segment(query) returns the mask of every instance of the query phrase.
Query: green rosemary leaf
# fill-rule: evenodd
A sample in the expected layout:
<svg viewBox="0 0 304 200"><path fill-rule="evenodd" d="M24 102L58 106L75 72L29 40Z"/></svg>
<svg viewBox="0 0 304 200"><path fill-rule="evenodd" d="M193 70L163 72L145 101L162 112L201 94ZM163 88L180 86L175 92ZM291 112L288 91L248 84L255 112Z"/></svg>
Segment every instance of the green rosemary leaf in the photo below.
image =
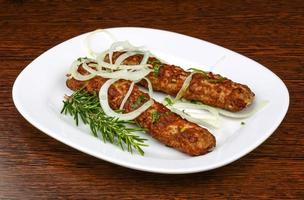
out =
<svg viewBox="0 0 304 200"><path fill-rule="evenodd" d="M63 102L63 107L61 111L62 114L69 115L73 117L77 126L81 120L84 124L88 124L90 128L93 135L100 138L105 142L109 142L118 145L123 151L125 148L132 153L134 149L142 155L144 155L144 151L142 149L143 146L147 146L144 142L146 140L133 133L136 131L140 131L145 130L137 127L133 128L125 125L129 124L133 124L136 122L129 120L131 121L119 120L119 119L107 116L103 111L100 105L98 95L94 94L89 94L83 90L79 90L74 93L70 96L66 96ZM139 103L139 106L144 97L142 97Z"/></svg>

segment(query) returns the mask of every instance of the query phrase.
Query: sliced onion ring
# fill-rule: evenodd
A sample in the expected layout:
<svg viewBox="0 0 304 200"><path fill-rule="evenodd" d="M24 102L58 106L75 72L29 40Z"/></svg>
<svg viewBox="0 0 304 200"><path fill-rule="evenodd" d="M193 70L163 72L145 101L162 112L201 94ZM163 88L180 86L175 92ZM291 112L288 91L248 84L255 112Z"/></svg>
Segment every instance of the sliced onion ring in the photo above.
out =
<svg viewBox="0 0 304 200"><path fill-rule="evenodd" d="M193 74L197 73L195 72L191 72L190 74L185 80L181 88L177 94L174 100L175 101L180 100L178 99L182 98L186 91L189 86L192 79Z"/></svg>
<svg viewBox="0 0 304 200"><path fill-rule="evenodd" d="M149 51L145 51L147 52L144 52L144 55L140 63L140 65L148 64L147 63L150 56L150 52Z"/></svg>
<svg viewBox="0 0 304 200"><path fill-rule="evenodd" d="M121 105L120 105L119 109L122 110L127 100L131 94L133 90L135 83L133 80L132 83L131 83L127 93L126 94L123 100L122 101Z"/></svg>
<svg viewBox="0 0 304 200"><path fill-rule="evenodd" d="M109 51L105 52L104 53L99 55L96 60L97 60L98 65L105 68L114 70L125 69L140 69L146 67L152 67L152 65L148 64L131 65L127 65L113 64L108 63L104 61L105 55L109 54L108 53L108 52Z"/></svg>
<svg viewBox="0 0 304 200"><path fill-rule="evenodd" d="M128 41L119 41L114 43L113 43L108 51L110 64L113 64L112 57L114 52L117 51L128 51L126 52L133 51L139 51L139 52L143 51L142 48L143 47L138 47L134 46Z"/></svg>
<svg viewBox="0 0 304 200"><path fill-rule="evenodd" d="M207 126L211 126L217 128L219 127L219 122L218 118L209 117L203 118L194 117L172 106L168 106L167 104L167 108L171 111L179 115L183 118L189 121L200 125Z"/></svg>
<svg viewBox="0 0 304 200"><path fill-rule="evenodd" d="M109 105L108 98L108 90L111 85L119 79L109 79L103 84L99 92L99 97L101 106L106 115L117 118L121 120L133 120L150 107L154 103L153 99L151 99L144 103L142 106L135 110L131 112L124 114L118 113L111 109Z"/></svg>
<svg viewBox="0 0 304 200"><path fill-rule="evenodd" d="M132 51L128 52L126 52L120 55L116 60L114 64L117 65L121 65L121 62L122 64L124 60L130 57L138 54L138 52Z"/></svg>
<svg viewBox="0 0 304 200"><path fill-rule="evenodd" d="M148 75L151 71L151 69L147 68L145 69L144 69L133 71L129 71L125 69L117 71L112 72L104 71L98 72L98 74L97 75L102 77L105 78L111 78L120 79L131 80L136 81L141 79Z"/></svg>
<svg viewBox="0 0 304 200"><path fill-rule="evenodd" d="M82 65L82 66L85 70L91 74L95 75L95 77L98 72L97 70L92 69L92 67L90 66L88 66L87 62L83 62Z"/></svg>
<svg viewBox="0 0 304 200"><path fill-rule="evenodd" d="M71 74L71 77L75 78L77 80L81 81L85 81L93 78L94 76L95 78L95 74L93 74L83 75L78 72L78 69L81 64L80 62L76 60L76 61L73 62L69 73Z"/></svg>
<svg viewBox="0 0 304 200"><path fill-rule="evenodd" d="M118 41L112 44L109 50L112 51L131 51L142 50L143 48L144 47L139 47L133 46L130 42L126 40L127 41Z"/></svg>
<svg viewBox="0 0 304 200"><path fill-rule="evenodd" d="M229 111L218 108L217 109L220 115L222 115L226 117L239 119L246 118L247 118L253 115L257 112L264 108L268 103L268 101L264 100L263 100L259 102L254 103L257 105L252 105L249 107L244 109L244 110L237 112L229 112Z"/></svg>
<svg viewBox="0 0 304 200"><path fill-rule="evenodd" d="M150 98L154 97L153 96L153 89L152 84L150 80L148 78L144 77L143 79L147 81L148 85L148 89Z"/></svg>
<svg viewBox="0 0 304 200"><path fill-rule="evenodd" d="M107 34L111 39L112 41L116 41L116 40L115 36L111 34L111 33L106 30L102 29L98 29L94 31L93 31L86 37L85 41L85 45L87 49L89 55L93 57L94 58L96 58L98 54L97 52L94 52L90 46L90 41L92 37L93 36L98 33L103 32Z"/></svg>
<svg viewBox="0 0 304 200"><path fill-rule="evenodd" d="M135 81L140 80L149 74L152 70L146 66L141 66L137 68L131 70L125 69L118 70L116 71L102 70L97 64L91 63L89 62L93 62L91 60L87 61L80 62L77 60L72 63L72 66L69 73L71 76L77 80L81 81L85 81L90 79L96 76L100 76L104 78L115 78L120 79L131 80ZM86 75L83 75L78 72L78 68L81 66L90 74ZM92 68L92 67L96 68L96 70ZM87 66L90 65L92 66Z"/></svg>
<svg viewBox="0 0 304 200"><path fill-rule="evenodd" d="M204 104L196 104L189 102L177 101L174 105L180 108L191 109L201 110L205 110L212 114L215 118L219 117L219 113L218 109Z"/></svg>

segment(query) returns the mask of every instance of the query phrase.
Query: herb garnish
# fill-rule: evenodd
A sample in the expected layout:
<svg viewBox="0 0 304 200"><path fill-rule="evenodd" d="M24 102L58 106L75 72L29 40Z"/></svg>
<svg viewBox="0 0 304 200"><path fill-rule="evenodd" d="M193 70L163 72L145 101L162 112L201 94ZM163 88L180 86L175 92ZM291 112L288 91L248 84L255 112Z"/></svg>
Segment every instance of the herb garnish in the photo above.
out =
<svg viewBox="0 0 304 200"><path fill-rule="evenodd" d="M157 111L153 111L152 114L152 122L153 124L158 121L161 116L162 113L161 113Z"/></svg>
<svg viewBox="0 0 304 200"><path fill-rule="evenodd" d="M158 77L159 71L159 67L160 69L159 65L154 65L153 69L153 73L155 77Z"/></svg>
<svg viewBox="0 0 304 200"><path fill-rule="evenodd" d="M169 106L167 105L172 106L174 104L174 100L172 100L172 98L168 96L164 98L165 106Z"/></svg>
<svg viewBox="0 0 304 200"><path fill-rule="evenodd" d="M132 109L135 109L139 107L144 100L147 100L147 97L143 95L140 95L136 100L131 106Z"/></svg>
<svg viewBox="0 0 304 200"><path fill-rule="evenodd" d="M188 70L201 73L205 75L206 75L208 74L209 73L200 69L194 68L189 68Z"/></svg>
<svg viewBox="0 0 304 200"><path fill-rule="evenodd" d="M224 81L228 79L227 78L220 76L218 77L220 78L214 79L209 79L208 82L213 83L219 83Z"/></svg>
<svg viewBox="0 0 304 200"><path fill-rule="evenodd" d="M77 61L82 62L82 60L85 60L89 58L85 57L79 57L77 60Z"/></svg>
<svg viewBox="0 0 304 200"><path fill-rule="evenodd" d="M153 61L149 64L152 64L153 68L153 73L154 77L158 77L161 65L161 62L158 60L154 60L156 61Z"/></svg>
<svg viewBox="0 0 304 200"><path fill-rule="evenodd" d="M191 103L196 104L200 104L202 103L196 100L190 100Z"/></svg>
<svg viewBox="0 0 304 200"><path fill-rule="evenodd" d="M132 152L134 148L137 151L142 155L144 155L144 151L142 149L143 146L148 146L143 142L146 140L134 134L135 131L141 131L144 129L138 128L134 128L125 126L128 124L134 124L134 121L126 121L111 117L107 116L103 111L100 105L98 96L95 94L91 95L86 92L82 90L78 90L70 96L66 96L63 102L64 104L61 113L68 114L74 117L77 126L80 118L84 124L88 124L94 136L101 138L105 142L109 142L120 146L123 151L126 146L128 152Z"/></svg>
<svg viewBox="0 0 304 200"><path fill-rule="evenodd" d="M224 81L228 79L224 77L223 77L219 75L218 76L217 74L218 78L212 78L208 76L208 73L210 73L196 68L189 68L188 70L196 72L203 74L205 78L206 78L208 82L213 83L219 83Z"/></svg>

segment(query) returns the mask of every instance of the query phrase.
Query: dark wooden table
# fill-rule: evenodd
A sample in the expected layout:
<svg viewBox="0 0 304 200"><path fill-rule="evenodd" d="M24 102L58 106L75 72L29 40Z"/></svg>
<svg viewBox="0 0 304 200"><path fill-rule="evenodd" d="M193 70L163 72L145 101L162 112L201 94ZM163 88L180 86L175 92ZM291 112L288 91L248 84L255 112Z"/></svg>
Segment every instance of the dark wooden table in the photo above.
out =
<svg viewBox="0 0 304 200"><path fill-rule="evenodd" d="M296 199L304 198L304 135L303 131L304 114L304 4L302 0L294 1L245 1L239 0L223 2L219 0L205 1L78 1L57 2L39 1L32 2L18 0L14 1L1 1L0 6L0 125L0 199L151 199ZM99 28L115 27L130 26L148 27L169 30L189 35L215 43L245 55L268 67L284 81L290 91L290 107L285 119L272 136L258 148L243 158L227 166L211 171L185 175L165 175L142 172L121 167L95 158L73 149L51 138L38 130L30 124L19 114L14 106L11 94L13 82L22 69L43 52L55 45L74 36Z"/></svg>

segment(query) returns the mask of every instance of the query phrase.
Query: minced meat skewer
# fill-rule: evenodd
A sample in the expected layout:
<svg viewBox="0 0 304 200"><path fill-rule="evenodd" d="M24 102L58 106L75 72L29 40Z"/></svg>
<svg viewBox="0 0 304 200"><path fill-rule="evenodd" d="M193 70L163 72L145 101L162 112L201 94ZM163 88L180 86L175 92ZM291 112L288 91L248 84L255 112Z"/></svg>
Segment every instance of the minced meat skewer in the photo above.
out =
<svg viewBox="0 0 304 200"><path fill-rule="evenodd" d="M171 111L163 105L154 100L153 105L136 118L134 120L140 127L145 128L150 135L164 144L179 150L180 151L193 156L201 155L206 153L214 148L216 144L215 137L206 129L201 127L194 123L187 121ZM132 82L125 80L119 80L110 86L108 93L109 106L114 110L118 109ZM103 84L107 81L107 79L97 76L87 81L79 81L73 78L68 79L66 83L70 89L75 90L83 89L90 93L98 92ZM149 95L139 90L139 87L135 85L132 92L124 106L123 110L126 113L133 111L150 99ZM84 75L85 71L82 67L79 67L78 71Z"/></svg>
<svg viewBox="0 0 304 200"><path fill-rule="evenodd" d="M202 72L194 74L188 88L182 98L189 100L194 100L212 106L235 112L239 111L249 106L252 102L255 94L250 90L248 86L234 82L217 74L214 74L210 72ZM147 62L153 66L153 71L147 77L151 82L154 90L163 92L175 96L180 90L185 80L191 73L187 72L180 67L162 63L157 59L153 57L150 57ZM130 65L139 64L143 57L144 56L140 54L129 57L123 61L123 64ZM112 57L113 63L124 52L114 52ZM140 84L147 87L146 81L141 81ZM105 61L109 62L108 56L106 56Z"/></svg>

